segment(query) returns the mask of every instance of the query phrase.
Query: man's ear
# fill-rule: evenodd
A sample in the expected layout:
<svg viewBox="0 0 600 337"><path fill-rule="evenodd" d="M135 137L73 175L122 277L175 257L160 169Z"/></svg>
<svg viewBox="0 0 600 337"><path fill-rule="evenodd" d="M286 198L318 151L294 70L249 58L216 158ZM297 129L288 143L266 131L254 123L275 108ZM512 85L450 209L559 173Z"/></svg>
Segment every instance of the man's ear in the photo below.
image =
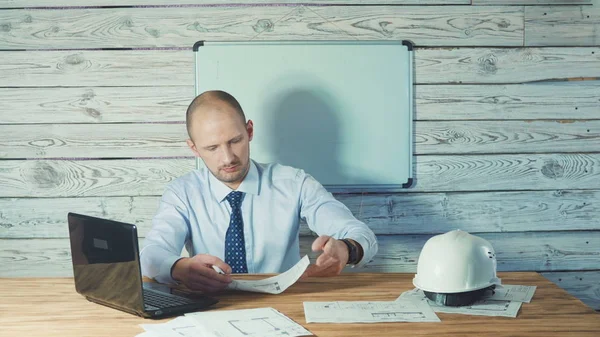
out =
<svg viewBox="0 0 600 337"><path fill-rule="evenodd" d="M192 151L196 157L200 157L200 155L195 145L191 139L187 139L186 142L188 146Z"/></svg>
<svg viewBox="0 0 600 337"><path fill-rule="evenodd" d="M246 125L247 133L248 131L249 140L250 142L253 138L253 124L252 120L248 120Z"/></svg>

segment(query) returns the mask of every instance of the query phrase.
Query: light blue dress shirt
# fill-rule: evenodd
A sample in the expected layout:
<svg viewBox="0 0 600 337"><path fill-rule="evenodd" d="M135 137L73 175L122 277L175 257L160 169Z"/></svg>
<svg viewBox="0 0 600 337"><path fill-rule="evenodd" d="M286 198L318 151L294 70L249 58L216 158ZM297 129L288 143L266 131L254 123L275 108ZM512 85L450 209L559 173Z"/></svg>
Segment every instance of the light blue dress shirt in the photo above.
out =
<svg viewBox="0 0 600 337"><path fill-rule="evenodd" d="M286 271L300 260L299 236L300 218L305 219L310 229L320 235L328 235L338 239L347 238L355 240L363 247L364 255L357 267L368 263L378 251L376 236L364 223L357 220L346 206L340 202L318 182L303 170L277 164L259 164L251 160L249 172L237 190L245 193L241 208L243 220L248 273L277 273ZM172 283L171 267L180 257L184 244L191 256L198 254L209 254L224 259L225 236L229 224L231 209L226 197L232 190L213 176L208 169L202 168L191 172L175 180L168 185L161 199L158 211L153 220L153 226L147 235L140 255L143 275L153 278L162 283Z"/></svg>

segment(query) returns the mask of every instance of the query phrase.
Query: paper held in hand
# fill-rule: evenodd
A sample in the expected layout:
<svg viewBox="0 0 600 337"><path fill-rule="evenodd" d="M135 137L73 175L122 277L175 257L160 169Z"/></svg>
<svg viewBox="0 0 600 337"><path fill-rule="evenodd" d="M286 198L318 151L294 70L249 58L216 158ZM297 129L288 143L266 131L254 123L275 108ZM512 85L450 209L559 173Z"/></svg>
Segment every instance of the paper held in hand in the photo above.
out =
<svg viewBox="0 0 600 337"><path fill-rule="evenodd" d="M228 289L253 292L276 294L280 294L297 281L303 274L311 262L306 254L299 262L287 271L275 276L260 280L234 280L228 285Z"/></svg>

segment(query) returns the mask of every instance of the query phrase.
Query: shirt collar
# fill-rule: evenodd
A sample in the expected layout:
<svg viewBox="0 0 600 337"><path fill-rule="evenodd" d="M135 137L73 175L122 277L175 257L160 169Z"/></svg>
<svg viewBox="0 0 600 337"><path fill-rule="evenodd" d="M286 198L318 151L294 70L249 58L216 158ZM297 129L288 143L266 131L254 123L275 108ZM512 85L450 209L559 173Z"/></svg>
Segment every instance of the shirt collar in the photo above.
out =
<svg viewBox="0 0 600 337"><path fill-rule="evenodd" d="M250 159L249 170L246 176L240 185L236 190L248 194L252 194L259 195L260 177L257 167L253 160ZM234 191L226 185L220 181L209 171L209 177L211 192L219 202L222 202L230 192Z"/></svg>

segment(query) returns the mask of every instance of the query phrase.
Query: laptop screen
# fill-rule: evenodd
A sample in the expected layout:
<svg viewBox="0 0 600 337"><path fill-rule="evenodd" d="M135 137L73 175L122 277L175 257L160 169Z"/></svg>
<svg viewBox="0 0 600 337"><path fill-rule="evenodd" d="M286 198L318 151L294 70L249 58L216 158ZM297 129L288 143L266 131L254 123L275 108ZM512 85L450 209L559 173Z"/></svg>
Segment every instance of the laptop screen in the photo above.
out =
<svg viewBox="0 0 600 337"><path fill-rule="evenodd" d="M68 219L71 250L75 284L77 292L87 297L119 307L126 308L139 312L143 312L143 303L142 282L139 264L137 230L134 225L72 213L68 213Z"/></svg>

